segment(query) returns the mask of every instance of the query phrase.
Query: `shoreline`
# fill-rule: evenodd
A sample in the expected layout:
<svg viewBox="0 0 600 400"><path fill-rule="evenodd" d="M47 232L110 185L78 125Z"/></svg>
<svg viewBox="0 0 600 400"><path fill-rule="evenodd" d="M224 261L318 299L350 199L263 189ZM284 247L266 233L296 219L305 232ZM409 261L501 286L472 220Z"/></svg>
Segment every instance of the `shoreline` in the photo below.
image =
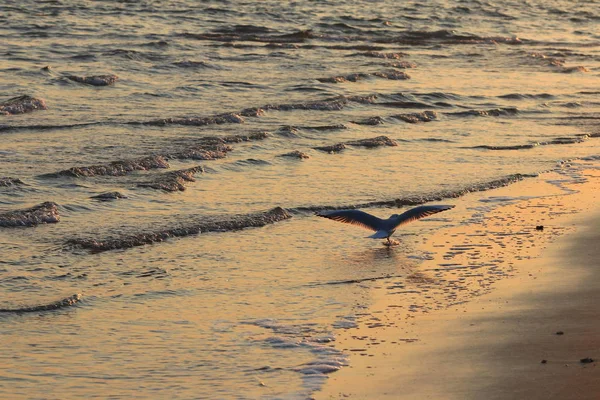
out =
<svg viewBox="0 0 600 400"><path fill-rule="evenodd" d="M357 327L340 332L335 347L349 354L349 366L331 375L322 389L313 395L315 399L475 399L552 398L593 399L600 388L600 372L595 361L600 358L600 318L595 306L600 300L600 277L592 268L600 265L600 251L596 245L600 238L600 210L597 204L600 191L600 171L582 168L581 173L588 175L588 182L583 184L575 178L572 183L548 185L554 171L538 179L495 190L489 196L512 196L520 200L492 209L481 222L441 229L422 246L434 255L416 268L411 282L402 287L404 297L400 300L390 288L399 283L388 282L372 289L373 303ZM527 199L525 195L533 193L539 196ZM418 304L417 297L430 298ZM579 361L589 358L595 362L585 363ZM576 193L564 194L574 188Z"/></svg>

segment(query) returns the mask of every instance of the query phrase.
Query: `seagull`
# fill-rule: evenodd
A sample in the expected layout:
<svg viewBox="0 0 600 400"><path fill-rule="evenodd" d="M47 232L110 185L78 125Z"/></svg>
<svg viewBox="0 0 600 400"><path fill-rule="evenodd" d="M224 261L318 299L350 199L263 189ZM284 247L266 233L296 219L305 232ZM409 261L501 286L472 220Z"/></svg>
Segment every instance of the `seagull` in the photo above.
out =
<svg viewBox="0 0 600 400"><path fill-rule="evenodd" d="M340 210L322 211L315 214L322 217L345 223L354 224L376 232L367 238L379 239L383 238L388 239L386 245L390 246L394 244L389 238L396 230L400 226L433 214L451 209L455 207L454 205L429 205L427 206L421 206L413 208L401 214L393 214L387 219L382 219L368 213L358 210Z"/></svg>

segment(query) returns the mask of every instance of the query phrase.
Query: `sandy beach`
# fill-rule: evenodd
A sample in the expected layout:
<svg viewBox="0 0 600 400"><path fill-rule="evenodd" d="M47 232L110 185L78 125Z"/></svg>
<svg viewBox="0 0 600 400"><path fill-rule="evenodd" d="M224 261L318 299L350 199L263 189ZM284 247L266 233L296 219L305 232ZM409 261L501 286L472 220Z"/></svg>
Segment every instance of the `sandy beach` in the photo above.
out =
<svg viewBox="0 0 600 400"><path fill-rule="evenodd" d="M521 201L495 209L486 219L488 223L502 225L517 241L502 243L503 262L512 265L509 275L485 287L483 295L477 293L448 307L418 313L412 317L403 312L407 306L396 302L384 285L374 291L374 303L362 321L376 318L381 324L359 323L359 327L347 330L338 338L336 346L350 353L349 367L331 375L323 390L314 396L318 399L597 399L600 386L600 371L597 366L600 355L600 330L598 305L600 301L600 250L597 245L600 239L600 212L598 200L600 174L596 169L583 172L588 182L561 188L578 191L567 196L549 196ZM497 190L496 196L550 193L554 190L540 179ZM440 231L424 246L435 249L459 237L459 230L481 232L481 228L468 225ZM415 273L427 281L428 272L439 268L444 252L439 252L432 259L424 262ZM484 259L497 257L492 246L478 254ZM481 244L492 239L474 234L470 236ZM518 228L511 227L517 214Z"/></svg>

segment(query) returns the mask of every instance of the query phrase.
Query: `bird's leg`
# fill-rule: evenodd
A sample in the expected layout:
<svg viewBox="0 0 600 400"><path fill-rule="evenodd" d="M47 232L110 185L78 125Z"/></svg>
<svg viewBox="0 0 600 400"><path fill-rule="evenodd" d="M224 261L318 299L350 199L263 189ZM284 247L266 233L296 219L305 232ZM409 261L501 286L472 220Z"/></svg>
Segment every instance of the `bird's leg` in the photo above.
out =
<svg viewBox="0 0 600 400"><path fill-rule="evenodd" d="M389 246L387 247L396 246L400 244L400 242L393 240L389 237L387 237L387 242L384 242L384 245Z"/></svg>

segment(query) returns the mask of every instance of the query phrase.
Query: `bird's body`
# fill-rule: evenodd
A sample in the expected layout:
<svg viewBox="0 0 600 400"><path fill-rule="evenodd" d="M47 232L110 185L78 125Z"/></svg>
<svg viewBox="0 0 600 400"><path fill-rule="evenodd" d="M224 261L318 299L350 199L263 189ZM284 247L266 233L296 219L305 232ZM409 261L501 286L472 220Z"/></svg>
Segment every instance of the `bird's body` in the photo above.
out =
<svg viewBox="0 0 600 400"><path fill-rule="evenodd" d="M413 208L401 214L394 214L385 220L359 210L341 210L323 211L315 214L319 216L337 221L357 225L376 232L372 235L367 238L380 239L387 239L387 244L392 245L390 238L399 226L436 213L454 208L454 205L432 205L428 206L421 206Z"/></svg>

